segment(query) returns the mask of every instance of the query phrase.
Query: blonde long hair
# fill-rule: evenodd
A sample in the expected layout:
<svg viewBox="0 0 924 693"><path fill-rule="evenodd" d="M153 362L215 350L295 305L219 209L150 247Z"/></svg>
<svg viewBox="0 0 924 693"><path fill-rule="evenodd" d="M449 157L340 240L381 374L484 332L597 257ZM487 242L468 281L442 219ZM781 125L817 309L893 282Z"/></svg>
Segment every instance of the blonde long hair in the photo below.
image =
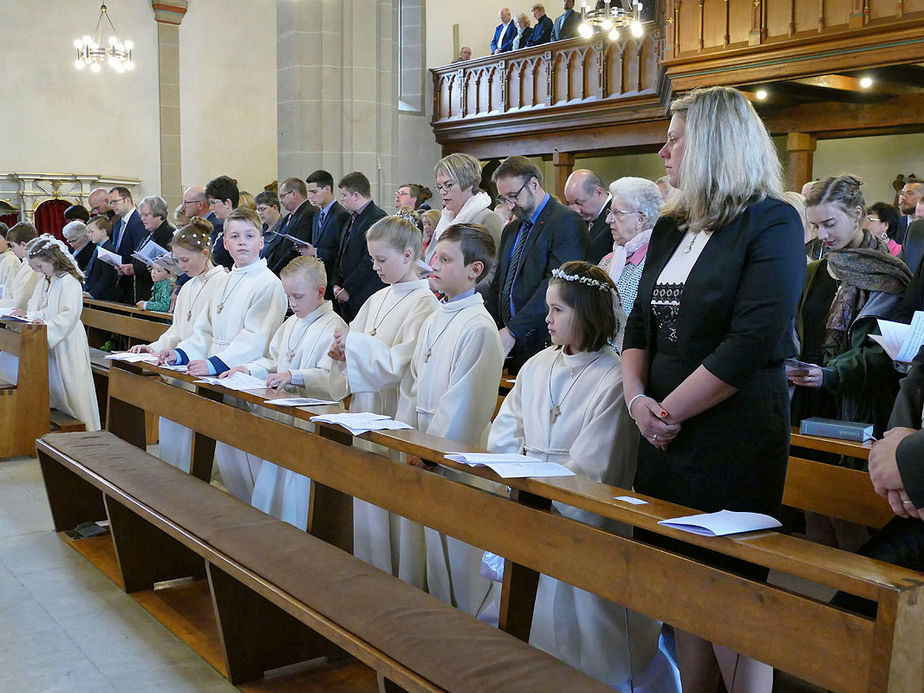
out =
<svg viewBox="0 0 924 693"><path fill-rule="evenodd" d="M671 103L670 113L685 120L684 150L679 170L678 194L670 197L661 215L677 218L683 227L695 232L717 228L729 223L743 212L750 203L767 198L781 199L783 192L782 169L776 149L763 123L753 107L739 91L726 87L711 87L692 91Z"/></svg>

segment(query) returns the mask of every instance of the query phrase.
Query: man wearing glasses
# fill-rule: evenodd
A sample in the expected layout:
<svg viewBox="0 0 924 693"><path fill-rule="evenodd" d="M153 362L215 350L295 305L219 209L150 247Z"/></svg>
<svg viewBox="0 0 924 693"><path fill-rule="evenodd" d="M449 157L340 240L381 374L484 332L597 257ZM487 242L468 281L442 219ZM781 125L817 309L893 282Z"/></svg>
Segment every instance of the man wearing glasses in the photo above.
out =
<svg viewBox="0 0 924 693"><path fill-rule="evenodd" d="M138 249L148 233L140 216L134 206L130 190L123 186L115 186L109 190L107 198L108 205L114 213L112 235L112 243L117 253L121 256L122 264L117 269L119 276L117 286L121 302L132 304L134 300L134 271L132 254Z"/></svg>
<svg viewBox="0 0 924 693"><path fill-rule="evenodd" d="M498 192L497 201L512 211L513 217L502 232L498 257L498 270L484 293L485 305L494 318L508 359L506 368L514 374L526 360L543 349L549 336L546 325L546 290L552 270L571 260L585 260L588 247L588 236L586 224L579 215L550 196L542 187L542 171L533 163L523 156L512 156L502 162L492 176Z"/></svg>

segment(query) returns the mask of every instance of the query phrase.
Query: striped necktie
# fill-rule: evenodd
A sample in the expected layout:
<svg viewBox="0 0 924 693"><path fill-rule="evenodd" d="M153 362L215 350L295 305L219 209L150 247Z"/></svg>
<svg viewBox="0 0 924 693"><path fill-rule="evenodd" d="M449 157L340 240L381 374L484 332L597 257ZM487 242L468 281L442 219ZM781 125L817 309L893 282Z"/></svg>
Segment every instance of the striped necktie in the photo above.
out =
<svg viewBox="0 0 924 693"><path fill-rule="evenodd" d="M515 313L512 301L512 292L514 284L519 272L523 253L532 225L531 221L527 219L522 221L514 247L508 271L505 278L501 296L502 304L502 315L505 325L510 321Z"/></svg>

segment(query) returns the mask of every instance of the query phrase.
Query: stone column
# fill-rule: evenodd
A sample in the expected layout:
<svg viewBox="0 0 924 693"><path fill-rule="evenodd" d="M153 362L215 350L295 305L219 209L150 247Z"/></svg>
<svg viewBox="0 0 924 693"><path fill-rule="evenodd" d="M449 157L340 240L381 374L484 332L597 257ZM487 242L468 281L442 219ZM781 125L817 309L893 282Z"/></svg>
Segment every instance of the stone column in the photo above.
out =
<svg viewBox="0 0 924 693"><path fill-rule="evenodd" d="M291 176L304 177L314 169L327 169L337 182L342 175L352 171L362 171L371 180L373 197L380 206L390 205L396 180L398 58L397 33L397 0L277 0L277 80L278 174L280 181Z"/></svg>
<svg viewBox="0 0 924 693"><path fill-rule="evenodd" d="M787 189L798 192L805 183L813 179L813 156L817 143L817 138L814 134L806 133L788 133L787 138Z"/></svg>
<svg viewBox="0 0 924 693"><path fill-rule="evenodd" d="M179 41L179 27L187 8L187 0L172 0L168 3L151 0L158 28L159 105L160 129L160 159L161 169L160 194L167 201L170 211L182 201L181 141L180 132Z"/></svg>

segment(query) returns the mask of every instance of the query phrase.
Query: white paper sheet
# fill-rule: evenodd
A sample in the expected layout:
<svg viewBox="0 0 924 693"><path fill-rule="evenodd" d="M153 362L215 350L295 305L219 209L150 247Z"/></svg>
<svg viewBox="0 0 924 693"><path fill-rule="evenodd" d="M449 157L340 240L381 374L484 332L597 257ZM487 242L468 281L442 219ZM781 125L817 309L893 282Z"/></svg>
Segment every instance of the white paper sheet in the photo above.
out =
<svg viewBox="0 0 924 693"><path fill-rule="evenodd" d="M613 499L628 503L634 505L639 505L646 504L649 502L635 497L629 496L618 496Z"/></svg>
<svg viewBox="0 0 924 693"><path fill-rule="evenodd" d="M341 404L340 402L329 400L325 400L306 397L294 397L290 398L282 398L265 400L265 404L270 404L285 407L312 406Z"/></svg>
<svg viewBox="0 0 924 693"><path fill-rule="evenodd" d="M481 453L449 452L444 455L447 459L472 466L487 466L503 478L575 476L574 472L561 464L543 461L537 458L511 453Z"/></svg>
<svg viewBox="0 0 924 693"><path fill-rule="evenodd" d="M880 344L891 359L903 363L910 363L916 355L924 342L924 311L916 311L910 325L881 319L877 320L881 335L869 335L871 339Z"/></svg>
<svg viewBox="0 0 924 693"><path fill-rule="evenodd" d="M781 527L781 523L773 517L759 513L723 510L713 513L697 514L663 520L657 524L704 536L722 536L739 533Z"/></svg>
<svg viewBox="0 0 924 693"><path fill-rule="evenodd" d="M223 378L208 376L201 378L195 382L217 385L230 389L239 391L250 390L261 390L266 388L265 380L255 377L243 372L237 371L230 376Z"/></svg>
<svg viewBox="0 0 924 693"><path fill-rule="evenodd" d="M152 240L150 240L135 252L132 253L132 257L142 263L149 266L153 264L158 259L168 254L168 251Z"/></svg>
<svg viewBox="0 0 924 693"><path fill-rule="evenodd" d="M386 416L367 412L349 412L343 413L320 415L309 419L314 422L322 422L341 425L354 435L358 435L375 430L396 430L413 429L413 427L402 422L395 421Z"/></svg>
<svg viewBox="0 0 924 693"><path fill-rule="evenodd" d="M183 372L183 373L187 372L187 364L161 364L160 367L166 369L179 372Z"/></svg>
<svg viewBox="0 0 924 693"><path fill-rule="evenodd" d="M97 246L97 255L98 259L117 268L123 264L121 256L101 246Z"/></svg>
<svg viewBox="0 0 924 693"><path fill-rule="evenodd" d="M157 358L155 354L143 353L119 352L107 354L104 359L119 360L129 362L145 362L153 364L156 364Z"/></svg>

